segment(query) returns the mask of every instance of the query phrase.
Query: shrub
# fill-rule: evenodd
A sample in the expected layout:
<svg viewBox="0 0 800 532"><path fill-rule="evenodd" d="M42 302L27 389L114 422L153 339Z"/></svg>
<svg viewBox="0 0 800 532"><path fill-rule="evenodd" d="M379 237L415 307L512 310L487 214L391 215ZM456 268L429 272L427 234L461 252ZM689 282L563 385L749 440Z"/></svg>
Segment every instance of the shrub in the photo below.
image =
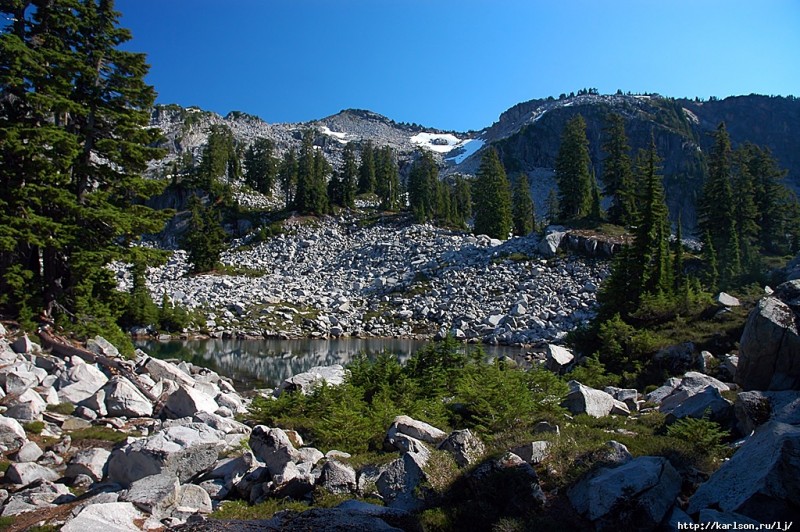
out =
<svg viewBox="0 0 800 532"><path fill-rule="evenodd" d="M725 438L729 437L729 433L721 429L719 424L704 417L699 419L693 418L686 418L678 420L668 427L666 431L667 436L686 442L696 457L696 461L719 460L726 456L728 449L722 442Z"/></svg>
<svg viewBox="0 0 800 532"><path fill-rule="evenodd" d="M66 415L72 415L76 408L74 404L64 402L66 403L60 403L56 405L47 405L47 411L53 412Z"/></svg>
<svg viewBox="0 0 800 532"><path fill-rule="evenodd" d="M45 427L45 423L42 421L31 421L24 424L23 427L25 430L27 432L38 435L41 434Z"/></svg>

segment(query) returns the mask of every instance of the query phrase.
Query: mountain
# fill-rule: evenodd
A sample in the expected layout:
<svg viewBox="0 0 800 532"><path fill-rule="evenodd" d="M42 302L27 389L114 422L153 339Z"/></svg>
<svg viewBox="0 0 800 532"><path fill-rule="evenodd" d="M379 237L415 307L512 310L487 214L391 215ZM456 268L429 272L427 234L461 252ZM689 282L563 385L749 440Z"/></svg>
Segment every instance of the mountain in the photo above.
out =
<svg viewBox="0 0 800 532"><path fill-rule="evenodd" d="M241 112L231 112L226 117L196 108L183 108L172 104L154 108L151 124L165 132L162 146L168 150L168 157L151 168L153 175L165 174L172 160L189 155L197 163L211 125L223 124L229 127L238 141L246 146L258 137L271 138L279 153L299 145L304 130L316 130L315 143L336 168L341 162L342 147L349 141L369 141L378 146L389 145L398 152L401 174L406 175L411 162L421 148L430 149L441 163L443 174L474 174L478 168L482 151L488 146L496 147L509 174L527 172L540 213L547 194L554 184L552 171L564 124L578 112L586 121L592 162L598 177L602 172L601 136L608 113L619 113L626 119L626 130L633 152L649 145L651 133L663 162L664 181L672 219L680 212L687 227L694 225L694 206L706 173L705 156L713 141L709 134L724 120L734 146L747 142L769 147L781 166L788 171L787 184L800 190L800 100L794 97L740 96L705 101L669 98L658 95L600 94L585 92L576 96L532 100L518 104L505 111L494 124L478 132L443 131L414 124L400 123L368 110L349 109L316 121L292 124L269 124L254 116Z"/></svg>

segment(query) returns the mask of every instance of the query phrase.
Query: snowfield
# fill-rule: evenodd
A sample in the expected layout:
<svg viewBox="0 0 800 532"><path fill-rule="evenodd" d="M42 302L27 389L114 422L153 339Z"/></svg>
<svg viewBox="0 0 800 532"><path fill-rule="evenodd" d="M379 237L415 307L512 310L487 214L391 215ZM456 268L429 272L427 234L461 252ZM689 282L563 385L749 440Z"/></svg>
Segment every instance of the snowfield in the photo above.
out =
<svg viewBox="0 0 800 532"><path fill-rule="evenodd" d="M323 134L330 136L344 144L348 143L346 139L347 135L348 134L340 132L335 132L326 126L322 126L320 129Z"/></svg>
<svg viewBox="0 0 800 532"><path fill-rule="evenodd" d="M413 144L427 148L438 153L447 153L459 146L462 142L462 140L451 134L440 134L421 132L411 137L410 140Z"/></svg>

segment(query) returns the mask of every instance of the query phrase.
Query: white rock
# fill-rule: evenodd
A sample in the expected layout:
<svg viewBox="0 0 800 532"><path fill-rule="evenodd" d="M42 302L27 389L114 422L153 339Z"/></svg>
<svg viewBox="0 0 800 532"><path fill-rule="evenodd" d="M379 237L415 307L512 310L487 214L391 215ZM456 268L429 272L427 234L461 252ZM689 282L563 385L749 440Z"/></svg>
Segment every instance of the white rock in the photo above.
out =
<svg viewBox="0 0 800 532"><path fill-rule="evenodd" d="M15 484L26 485L30 484L38 480L47 480L53 482L59 479L58 473L46 467L30 462L23 462L21 463L13 463L6 471L5 476L9 481Z"/></svg>
<svg viewBox="0 0 800 532"><path fill-rule="evenodd" d="M108 382L108 377L94 365L84 363L70 368L60 380L63 383L58 391L58 397L61 402L68 402L77 404L93 395Z"/></svg>
<svg viewBox="0 0 800 532"><path fill-rule="evenodd" d="M93 448L80 451L71 459L67 468L65 475L67 477L74 477L80 474L86 475L90 477L95 481L101 481L105 476L107 464L111 454L109 451L101 448Z"/></svg>
<svg viewBox="0 0 800 532"><path fill-rule="evenodd" d="M104 386L103 390L105 393L105 404L108 414L112 416L139 417L148 417L153 415L153 406L147 398L127 379L121 376L115 376Z"/></svg>
<svg viewBox="0 0 800 532"><path fill-rule="evenodd" d="M77 516L61 527L61 532L140 532L141 528L137 524L145 519L145 515L141 512L130 502L112 502L110 503L98 503L85 506Z"/></svg>
<svg viewBox="0 0 800 532"><path fill-rule="evenodd" d="M165 404L165 408L174 418L179 418L191 416L197 412L203 412L214 413L219 407L213 398L194 388L181 384L176 391L169 396Z"/></svg>

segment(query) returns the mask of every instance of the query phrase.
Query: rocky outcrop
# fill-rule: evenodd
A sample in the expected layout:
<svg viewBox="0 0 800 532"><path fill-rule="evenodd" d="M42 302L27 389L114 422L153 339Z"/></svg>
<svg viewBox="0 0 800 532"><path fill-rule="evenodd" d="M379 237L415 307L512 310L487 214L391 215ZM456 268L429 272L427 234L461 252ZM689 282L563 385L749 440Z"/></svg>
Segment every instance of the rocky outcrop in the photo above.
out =
<svg viewBox="0 0 800 532"><path fill-rule="evenodd" d="M761 299L750 314L741 337L738 364L734 380L746 390L800 390L800 337L798 330L800 307L800 279L781 284L773 293Z"/></svg>
<svg viewBox="0 0 800 532"><path fill-rule="evenodd" d="M629 461L615 468L599 468L586 476L568 490L568 497L575 510L594 524L597 529L613 529L622 525L627 529L655 529L664 519L680 492L681 484L681 477L665 458L644 456Z"/></svg>
<svg viewBox="0 0 800 532"><path fill-rule="evenodd" d="M569 381L569 392L562 405L574 414L580 414L584 413L593 417L603 417L611 414L626 415L630 414L630 411L626 404L615 399L609 394L603 391L594 389L584 385L576 381Z"/></svg>
<svg viewBox="0 0 800 532"><path fill-rule="evenodd" d="M796 496L800 491L800 427L772 420L758 429L752 437L699 488L689 501L687 512L692 515L707 509L718 509L724 512L734 512L764 523L770 523L780 520L791 520L800 515L800 505Z"/></svg>

